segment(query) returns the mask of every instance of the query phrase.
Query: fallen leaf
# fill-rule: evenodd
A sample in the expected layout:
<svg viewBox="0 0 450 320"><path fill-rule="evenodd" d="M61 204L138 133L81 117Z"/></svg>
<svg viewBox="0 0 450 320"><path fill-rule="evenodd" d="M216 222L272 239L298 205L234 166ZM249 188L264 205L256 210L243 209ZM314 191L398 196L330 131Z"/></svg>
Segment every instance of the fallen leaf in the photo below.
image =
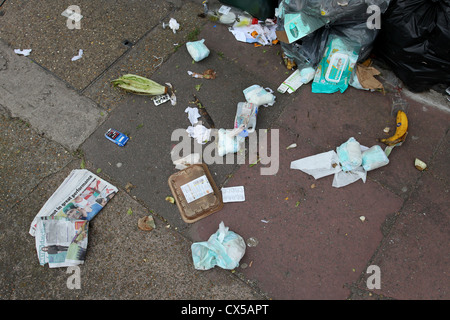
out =
<svg viewBox="0 0 450 320"><path fill-rule="evenodd" d="M154 229L156 226L154 220L152 216L144 216L138 220L138 225L139 229L146 231L150 231Z"/></svg>
<svg viewBox="0 0 450 320"><path fill-rule="evenodd" d="M134 185L133 185L129 182L125 185L125 189L128 194L131 190L131 189L135 187Z"/></svg>
<svg viewBox="0 0 450 320"><path fill-rule="evenodd" d="M128 215L132 215L133 212L131 208L130 207L127 211L127 213Z"/></svg>

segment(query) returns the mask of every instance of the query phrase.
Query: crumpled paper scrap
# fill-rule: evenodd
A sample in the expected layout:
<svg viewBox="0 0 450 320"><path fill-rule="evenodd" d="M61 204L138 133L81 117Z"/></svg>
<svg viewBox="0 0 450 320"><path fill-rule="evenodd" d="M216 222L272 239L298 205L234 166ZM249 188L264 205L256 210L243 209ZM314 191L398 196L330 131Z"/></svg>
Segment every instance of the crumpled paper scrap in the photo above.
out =
<svg viewBox="0 0 450 320"><path fill-rule="evenodd" d="M31 49L22 49L24 50L18 49L14 49L14 52L19 55L27 56L30 55L31 51L33 50Z"/></svg>
<svg viewBox="0 0 450 320"><path fill-rule="evenodd" d="M198 122L198 118L202 117L201 116L198 111L198 108L188 107L184 110L186 111L184 112L188 114L188 118L192 125L194 125Z"/></svg>
<svg viewBox="0 0 450 320"><path fill-rule="evenodd" d="M204 144L208 142L210 138L211 132L211 130L200 124L198 124L194 126L189 126L186 131L189 135L191 137L195 139L196 139L199 144Z"/></svg>
<svg viewBox="0 0 450 320"><path fill-rule="evenodd" d="M79 49L79 51L78 55L77 55L73 57L72 57L71 61L75 61L81 59L81 58L83 54L83 50L81 49Z"/></svg>

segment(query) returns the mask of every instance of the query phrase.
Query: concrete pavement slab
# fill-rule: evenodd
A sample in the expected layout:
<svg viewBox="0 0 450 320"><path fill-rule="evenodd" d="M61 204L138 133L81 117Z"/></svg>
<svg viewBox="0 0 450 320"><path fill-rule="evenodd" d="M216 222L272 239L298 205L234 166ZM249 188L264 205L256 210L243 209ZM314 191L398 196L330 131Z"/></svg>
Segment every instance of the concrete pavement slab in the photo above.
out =
<svg viewBox="0 0 450 320"><path fill-rule="evenodd" d="M0 112L5 113L14 117L18 117L27 122L40 134L44 134L49 138L61 144L70 150L76 150L79 146L95 129L104 119L103 112L92 100L79 94L67 86L53 75L47 72L27 58L15 54L12 49L0 40L0 59L3 63L0 69Z"/></svg>
<svg viewBox="0 0 450 320"><path fill-rule="evenodd" d="M384 145L378 142L377 139L387 137L395 132L395 116L391 116L393 92L381 93L358 90L350 87L342 94L316 94L311 92L310 85L306 85L296 94L296 102L298 107L286 109L279 119L279 125L288 128L303 137L309 142L321 148L322 152L333 150L353 136L363 146L371 147L378 144L384 149ZM416 157L426 162L430 161L438 145L448 129L450 114L404 97L408 102L408 119L409 125L407 141L400 147L395 148L391 153L389 165L378 169L368 174L368 178L378 182L395 193L404 197L409 195L420 174L412 164ZM387 127L391 128L388 134L382 131Z"/></svg>
<svg viewBox="0 0 450 320"><path fill-rule="evenodd" d="M49 269L48 266L40 266L34 248L34 239L28 232L31 221L42 206L71 170L79 168L79 161L72 161L67 167L57 173L48 176L22 201L2 215L1 231L2 243L8 238L8 245L2 245L0 252L1 269L10 271L1 273L1 282L0 295L2 299L64 299L83 300L148 299L152 300L197 299L227 300L232 299L265 299L260 294L228 271L216 269L205 272L193 270L190 254L190 242L155 216L156 229L148 232L137 229L138 219L151 213L121 189L107 206L89 223L89 244L85 263L80 268L81 289L75 290L68 289L67 282L70 275L66 273L66 268ZM100 175L105 179L110 180L107 176Z"/></svg>
<svg viewBox="0 0 450 320"><path fill-rule="evenodd" d="M78 90L84 89L117 59L128 50L130 45L136 42L150 30L161 22L173 9L173 5L167 1L133 1L132 5L127 1L77 1L76 4L68 0L55 2L50 0L43 1L6 1L2 8L4 15L0 17L0 26L1 38L15 49L33 49L30 58L38 64L52 72ZM74 28L72 22L68 22L68 18L61 15L71 5L76 5L83 17L80 21L79 27ZM80 48L84 51L82 59L75 61L71 61L72 57L77 56ZM128 41L129 45L124 45L124 41Z"/></svg>
<svg viewBox="0 0 450 320"><path fill-rule="evenodd" d="M72 154L65 149L60 145L36 133L30 125L22 120L8 118L0 114L0 217L4 218L7 211L23 200L27 199L28 195L40 182L44 178L60 170L68 164L74 158Z"/></svg>
<svg viewBox="0 0 450 320"><path fill-rule="evenodd" d="M112 64L108 66L96 80L83 90L83 94L89 97L100 105L106 110L112 110L128 96L125 93L111 86L111 81L127 73L136 74L150 78L157 69L165 62L169 59L171 55L179 49L186 41L196 39L205 21L196 16L203 11L201 6L190 1L184 1L177 6L182 6L182 10L173 10L163 21L166 25L172 17L180 24L180 29L175 33L167 26L164 30L161 22L153 28L134 44L131 50L126 52ZM164 81L174 81L170 78L163 78Z"/></svg>
<svg viewBox="0 0 450 320"><path fill-rule="evenodd" d="M402 300L447 300L450 294L448 288L449 279L448 264L450 258L448 252L448 246L450 230L448 210L448 205L444 212L432 204L423 204L412 200L407 203L398 214L396 222L391 231L382 242L371 263L378 266L381 271L381 288L373 291L381 295Z"/></svg>

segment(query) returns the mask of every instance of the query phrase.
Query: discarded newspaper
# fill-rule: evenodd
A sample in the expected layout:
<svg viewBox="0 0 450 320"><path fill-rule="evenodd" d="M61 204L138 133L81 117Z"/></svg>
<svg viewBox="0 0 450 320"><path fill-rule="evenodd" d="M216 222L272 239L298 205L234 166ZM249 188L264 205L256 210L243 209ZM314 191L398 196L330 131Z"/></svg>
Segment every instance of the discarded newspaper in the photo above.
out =
<svg viewBox="0 0 450 320"><path fill-rule="evenodd" d="M36 248L41 266L48 263L51 268L77 265L83 263L87 246L88 222L94 218L117 192L117 188L86 169L79 169L71 172L44 205L32 221L29 232L36 240Z"/></svg>

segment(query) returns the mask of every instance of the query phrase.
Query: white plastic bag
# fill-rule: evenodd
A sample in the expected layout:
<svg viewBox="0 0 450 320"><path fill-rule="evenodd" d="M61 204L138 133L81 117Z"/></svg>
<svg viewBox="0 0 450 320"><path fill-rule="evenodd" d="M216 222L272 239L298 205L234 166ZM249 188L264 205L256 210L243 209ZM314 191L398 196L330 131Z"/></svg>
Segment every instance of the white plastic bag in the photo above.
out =
<svg viewBox="0 0 450 320"><path fill-rule="evenodd" d="M246 247L244 239L239 235L230 230L221 222L218 230L215 234L211 235L208 241L193 243L191 246L192 256L195 269L200 270L207 270L216 266L216 265L222 268L231 270L239 266L239 262L244 255Z"/></svg>

